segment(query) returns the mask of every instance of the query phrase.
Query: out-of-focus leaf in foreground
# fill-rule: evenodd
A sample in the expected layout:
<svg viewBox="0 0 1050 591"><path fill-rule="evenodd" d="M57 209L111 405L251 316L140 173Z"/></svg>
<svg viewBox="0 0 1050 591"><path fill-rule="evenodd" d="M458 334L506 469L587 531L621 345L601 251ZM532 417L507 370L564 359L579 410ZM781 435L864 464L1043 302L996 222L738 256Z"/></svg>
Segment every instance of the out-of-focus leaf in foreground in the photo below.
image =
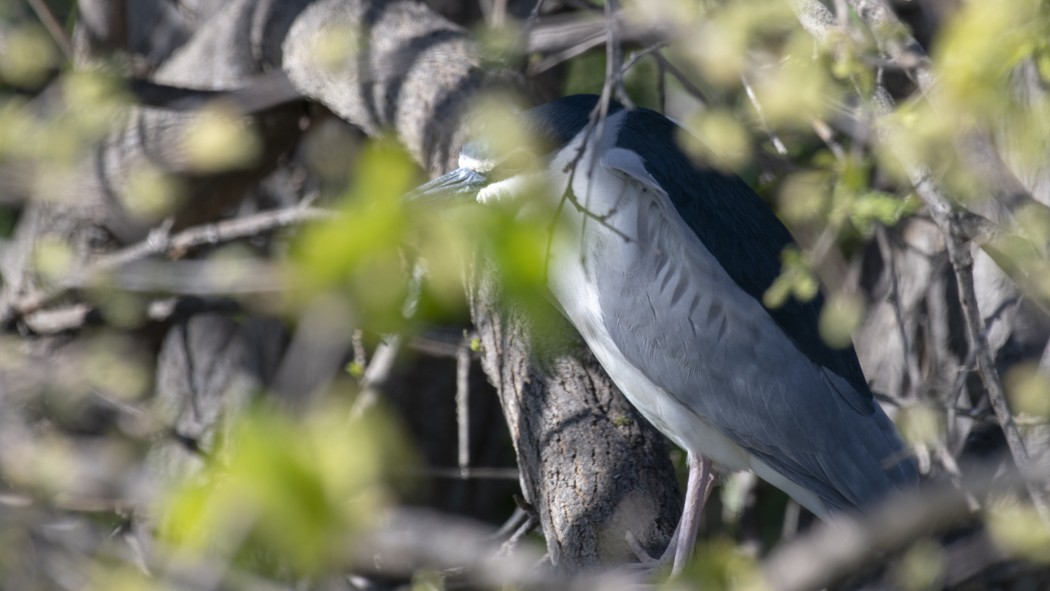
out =
<svg viewBox="0 0 1050 591"><path fill-rule="evenodd" d="M196 479L175 489L160 507L162 539L191 555L232 559L246 568L264 572L289 572L307 576L345 563L355 536L370 524L385 505L389 490L383 479L395 465L404 465L404 452L393 425L377 412L369 415L369 420L349 421L349 409L331 403L320 406L300 420L270 409L256 408L235 420L224 440Z"/></svg>
<svg viewBox="0 0 1050 591"><path fill-rule="evenodd" d="M669 582L667 589L688 589L757 590L766 588L761 581L755 560L731 541L726 539L717 539L698 546L692 560L687 564L680 577Z"/></svg>
<svg viewBox="0 0 1050 591"><path fill-rule="evenodd" d="M335 293L346 301L357 322L366 327L381 332L395 332L405 327L402 308L408 293L402 247L410 236L410 227L404 207L403 198L417 180L416 169L406 154L391 142L379 141L363 151L356 166L352 182L341 199L337 219L308 228L295 246L289 271L293 279L296 303L306 306L321 293Z"/></svg>

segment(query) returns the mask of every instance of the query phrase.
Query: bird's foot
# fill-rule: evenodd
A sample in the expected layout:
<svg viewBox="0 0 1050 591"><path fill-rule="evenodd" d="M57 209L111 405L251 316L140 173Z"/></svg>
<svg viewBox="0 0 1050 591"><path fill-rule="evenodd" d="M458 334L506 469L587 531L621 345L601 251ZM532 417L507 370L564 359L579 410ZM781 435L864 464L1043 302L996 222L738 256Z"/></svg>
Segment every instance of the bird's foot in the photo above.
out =
<svg viewBox="0 0 1050 591"><path fill-rule="evenodd" d="M677 542L677 536L673 536L668 547L660 557L654 557L649 554L629 530L625 535L625 540L638 562L624 565L618 568L615 572L620 572L627 576L633 577L641 583L645 582L652 583L666 579L673 564Z"/></svg>
<svg viewBox="0 0 1050 591"><path fill-rule="evenodd" d="M652 557L648 553L642 546L635 537L632 532L628 531L625 534L625 540L634 555L638 560L638 564L645 565L662 566L672 564L675 553L677 544L677 529L675 534L672 538L667 548L660 557Z"/></svg>

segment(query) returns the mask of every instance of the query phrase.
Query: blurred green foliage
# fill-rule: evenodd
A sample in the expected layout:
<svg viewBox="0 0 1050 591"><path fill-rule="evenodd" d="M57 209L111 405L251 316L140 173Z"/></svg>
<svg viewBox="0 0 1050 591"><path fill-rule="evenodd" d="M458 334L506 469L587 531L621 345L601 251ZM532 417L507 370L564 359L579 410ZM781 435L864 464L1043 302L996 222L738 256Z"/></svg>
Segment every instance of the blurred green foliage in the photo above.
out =
<svg viewBox="0 0 1050 591"><path fill-rule="evenodd" d="M406 328L406 319L402 309L409 292L406 265L401 248L409 242L411 227L402 198L419 180L418 171L406 154L393 141L380 141L372 144L362 152L356 166L357 175L340 200L338 219L309 227L296 242L288 267L298 306L308 305L318 294L334 290L344 297L356 320L378 332L398 332Z"/></svg>
<svg viewBox="0 0 1050 591"><path fill-rule="evenodd" d="M379 412L370 412L367 420L350 421L349 407L331 401L313 409L300 420L271 408L257 407L234 419L228 435L211 455L202 472L177 487L158 505L160 539L181 551L215 560L222 556L250 569L274 574L289 571L296 576L308 576L349 563L355 535L374 523L381 509L392 499L388 479L397 471L407 471L410 462L396 426Z"/></svg>
<svg viewBox="0 0 1050 591"><path fill-rule="evenodd" d="M731 539L718 538L698 543L692 561L688 563L678 579L671 579L664 587L670 591L681 589L712 589L746 591L759 591L767 587L760 577L757 562Z"/></svg>

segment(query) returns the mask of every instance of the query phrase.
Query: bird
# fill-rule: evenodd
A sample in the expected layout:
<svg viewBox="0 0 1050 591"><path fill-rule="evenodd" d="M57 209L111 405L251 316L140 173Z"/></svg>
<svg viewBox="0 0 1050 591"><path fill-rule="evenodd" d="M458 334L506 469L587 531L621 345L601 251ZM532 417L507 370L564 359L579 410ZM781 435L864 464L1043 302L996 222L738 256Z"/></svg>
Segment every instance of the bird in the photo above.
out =
<svg viewBox="0 0 1050 591"><path fill-rule="evenodd" d="M701 511L718 472L750 470L823 519L844 513L863 511L892 493L917 485L917 467L894 424L873 397L853 347L833 348L822 339L818 325L824 301L820 294L807 301L791 298L778 307L765 306L762 297L781 272L781 252L796 244L788 230L756 193L738 176L697 162L678 145L684 128L655 110L630 108L595 95L572 95L519 113L519 123L535 140L530 147L502 148L482 135L464 145L459 155L459 168L418 188L411 198L466 196L483 203L535 196L525 187L540 174L551 205L570 198L575 206L556 207L572 237L558 241L547 252L547 285L557 308L577 330L614 383L645 419L686 452L689 473L682 517L662 560L673 561L673 572L679 572L692 553ZM593 116L606 106L604 121Z"/></svg>

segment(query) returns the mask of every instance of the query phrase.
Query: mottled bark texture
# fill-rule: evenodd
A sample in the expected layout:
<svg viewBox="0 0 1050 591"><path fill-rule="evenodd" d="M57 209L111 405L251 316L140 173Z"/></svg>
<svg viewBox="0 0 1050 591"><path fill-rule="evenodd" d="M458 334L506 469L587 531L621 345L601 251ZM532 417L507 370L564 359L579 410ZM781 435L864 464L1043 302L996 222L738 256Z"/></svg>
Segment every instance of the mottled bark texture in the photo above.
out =
<svg viewBox="0 0 1050 591"><path fill-rule="evenodd" d="M666 440L628 403L569 326L563 326L564 335L530 335L528 320L513 308L501 307L497 272L481 259L473 281L470 298L476 327L483 343L482 365L496 385L517 450L522 485L540 520L553 564L570 571L612 566L636 559L625 541L629 532L651 555L660 555L674 531L682 501L674 484L675 472L668 461Z"/></svg>

